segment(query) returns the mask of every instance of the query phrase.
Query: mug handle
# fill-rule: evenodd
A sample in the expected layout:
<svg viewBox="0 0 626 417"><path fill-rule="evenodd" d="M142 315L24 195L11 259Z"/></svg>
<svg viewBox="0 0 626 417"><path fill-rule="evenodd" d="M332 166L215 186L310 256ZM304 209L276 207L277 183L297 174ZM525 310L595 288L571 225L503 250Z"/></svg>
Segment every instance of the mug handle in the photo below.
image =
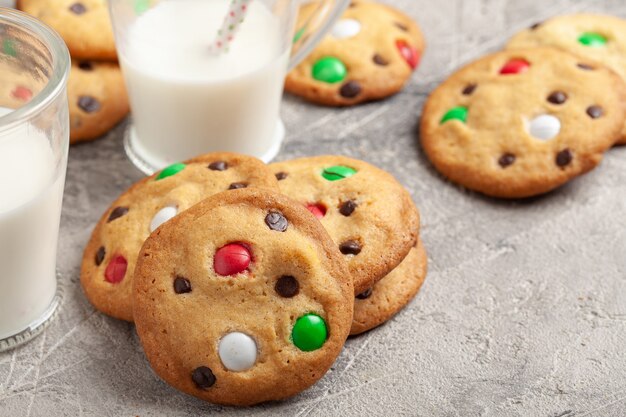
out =
<svg viewBox="0 0 626 417"><path fill-rule="evenodd" d="M308 16L302 21L304 22L300 27L296 27L292 48L295 52L291 56L288 67L289 71L302 61L313 49L326 34L334 23L343 13L350 3L350 0L318 0L319 6Z"/></svg>

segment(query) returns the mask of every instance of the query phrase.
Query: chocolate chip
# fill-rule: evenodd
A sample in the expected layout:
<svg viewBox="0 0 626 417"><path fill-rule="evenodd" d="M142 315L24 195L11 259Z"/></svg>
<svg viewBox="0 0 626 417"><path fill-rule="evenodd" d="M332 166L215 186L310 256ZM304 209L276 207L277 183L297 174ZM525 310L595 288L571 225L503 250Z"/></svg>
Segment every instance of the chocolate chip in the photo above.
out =
<svg viewBox="0 0 626 417"><path fill-rule="evenodd" d="M356 298L361 299L366 299L370 297L372 293L372 288L369 288L356 296Z"/></svg>
<svg viewBox="0 0 626 417"><path fill-rule="evenodd" d="M587 114L593 119L600 118L603 114L603 108L597 105L593 105L589 107L588 107L586 111Z"/></svg>
<svg viewBox="0 0 626 417"><path fill-rule="evenodd" d="M86 12L88 10L87 9L82 3L78 2L77 2L70 5L69 10L74 13L78 15L80 15Z"/></svg>
<svg viewBox="0 0 626 417"><path fill-rule="evenodd" d="M580 69L587 70L593 70L596 68L591 65L582 63L578 63L577 65Z"/></svg>
<svg viewBox="0 0 626 417"><path fill-rule="evenodd" d="M99 101L96 99L90 96L80 96L77 103L80 108L84 111L88 113L92 113L97 111L101 108Z"/></svg>
<svg viewBox="0 0 626 417"><path fill-rule="evenodd" d="M559 105L564 103L568 99L567 94L561 91L554 91L547 97L547 101L553 104L555 104Z"/></svg>
<svg viewBox="0 0 626 417"><path fill-rule="evenodd" d="M177 276L174 281L174 290L176 294L182 294L191 292L192 290L191 284L189 280L183 277L179 276Z"/></svg>
<svg viewBox="0 0 626 417"><path fill-rule="evenodd" d="M219 171L225 171L228 167L228 166L227 162L223 161L216 161L209 164L208 167L210 170Z"/></svg>
<svg viewBox="0 0 626 417"><path fill-rule="evenodd" d="M299 293L299 283L296 278L292 276L284 275L279 278L276 282L275 286L275 290L280 296L285 298L289 298L293 297Z"/></svg>
<svg viewBox="0 0 626 417"><path fill-rule="evenodd" d="M350 240L343 242L339 247L339 248L342 254L347 255L349 254L356 255L360 253L362 248L359 242L354 240Z"/></svg>
<svg viewBox="0 0 626 417"><path fill-rule="evenodd" d="M573 159L573 155L572 151L568 148L566 148L558 153L556 156L555 160L556 164L560 167L564 167L570 164Z"/></svg>
<svg viewBox="0 0 626 417"><path fill-rule="evenodd" d="M340 89L339 91L341 96L345 98L354 98L360 94L362 89L361 88L360 84L356 81L349 81L345 83L344 83Z"/></svg>
<svg viewBox="0 0 626 417"><path fill-rule="evenodd" d="M386 66L388 65L388 61L380 55L379 54L375 54L373 57L373 62L378 65L381 66Z"/></svg>
<svg viewBox="0 0 626 417"><path fill-rule="evenodd" d="M511 165L515 162L516 156L510 153L505 153L500 157L498 161L499 165L503 168L505 168Z"/></svg>
<svg viewBox="0 0 626 417"><path fill-rule="evenodd" d="M107 221L108 222L110 222L114 220L123 216L128 213L129 209L128 207L123 207L119 206L114 208L111 212Z"/></svg>
<svg viewBox="0 0 626 417"><path fill-rule="evenodd" d="M399 22L395 22L395 26L399 28L401 30L407 32L409 31L409 28L404 24Z"/></svg>
<svg viewBox="0 0 626 417"><path fill-rule="evenodd" d="M529 29L531 30L535 30L542 25L543 22L538 22L533 24L532 24Z"/></svg>
<svg viewBox="0 0 626 417"><path fill-rule="evenodd" d="M343 215L345 216L349 216L353 213L357 206L356 202L353 201L353 200L349 200L342 203L341 204L339 208L339 212Z"/></svg>
<svg viewBox="0 0 626 417"><path fill-rule="evenodd" d="M238 182L230 184L229 188L228 188L229 190L246 188L249 185L246 183L241 182Z"/></svg>
<svg viewBox="0 0 626 417"><path fill-rule="evenodd" d="M287 178L288 177L288 173L284 172L279 172L275 174L277 180L283 180Z"/></svg>
<svg viewBox="0 0 626 417"><path fill-rule="evenodd" d="M93 65L91 61L80 61L78 65L78 67L82 70L86 71L90 71L93 70Z"/></svg>
<svg viewBox="0 0 626 417"><path fill-rule="evenodd" d="M281 213L276 211L271 211L273 212L268 213L265 218L265 222L270 229L275 231L284 232L288 229L288 221Z"/></svg>
<svg viewBox="0 0 626 417"><path fill-rule="evenodd" d="M193 371L192 375L192 379L198 388L203 389L207 389L214 385L216 381L216 378L210 368L204 366L200 366Z"/></svg>
<svg viewBox="0 0 626 417"><path fill-rule="evenodd" d="M475 90L477 86L477 84L469 84L462 90L462 94L465 95L471 95Z"/></svg>
<svg viewBox="0 0 626 417"><path fill-rule="evenodd" d="M106 253L105 247L103 246L101 246L97 251L95 255L95 262L96 266L100 266L102 263L105 257Z"/></svg>

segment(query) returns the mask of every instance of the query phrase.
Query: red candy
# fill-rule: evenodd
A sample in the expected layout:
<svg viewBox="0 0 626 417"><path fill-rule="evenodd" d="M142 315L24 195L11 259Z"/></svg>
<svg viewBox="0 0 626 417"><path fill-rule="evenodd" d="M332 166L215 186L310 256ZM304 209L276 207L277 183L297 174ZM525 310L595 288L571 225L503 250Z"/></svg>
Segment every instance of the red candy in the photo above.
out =
<svg viewBox="0 0 626 417"><path fill-rule="evenodd" d="M12 96L17 99L24 101L28 101L32 98L32 94L33 95L31 90L25 87L21 86L17 86L11 93Z"/></svg>
<svg viewBox="0 0 626 417"><path fill-rule="evenodd" d="M124 257L120 255L115 255L111 260L107 266L105 273L105 280L111 283L116 284L121 282L124 278L126 274L127 266L127 261Z"/></svg>
<svg viewBox="0 0 626 417"><path fill-rule="evenodd" d="M523 59L512 59L506 63L501 69L499 74L505 75L514 74L518 74L526 72L530 68L530 63Z"/></svg>
<svg viewBox="0 0 626 417"><path fill-rule="evenodd" d="M234 275L245 271L249 266L252 257L249 249L241 244L233 243L224 246L217 250L214 257L214 269L217 274L224 276Z"/></svg>
<svg viewBox="0 0 626 417"><path fill-rule="evenodd" d="M412 69L415 69L418 65L420 60L420 56L417 50L413 47L403 40L397 40L396 45L400 53L405 60Z"/></svg>
<svg viewBox="0 0 626 417"><path fill-rule="evenodd" d="M320 219L324 217L326 212L326 208L322 205L320 204L307 204L306 207L316 218Z"/></svg>

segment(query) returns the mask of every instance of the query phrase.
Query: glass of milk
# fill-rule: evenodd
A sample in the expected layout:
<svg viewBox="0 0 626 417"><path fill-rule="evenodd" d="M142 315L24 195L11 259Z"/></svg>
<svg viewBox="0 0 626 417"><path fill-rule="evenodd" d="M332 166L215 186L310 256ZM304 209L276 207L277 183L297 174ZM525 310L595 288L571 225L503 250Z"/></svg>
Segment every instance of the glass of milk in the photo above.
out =
<svg viewBox="0 0 626 417"><path fill-rule="evenodd" d="M285 133L283 125L279 118L279 108L286 71L305 57L347 6L349 0L319 0L318 12L307 18L303 26L295 30L295 20L300 0L191 0L109 0L117 47L129 94L133 120L125 139L126 152L135 165L148 174L175 162L211 151L230 151L253 155L267 162L277 154ZM222 53L214 53L211 49L231 4L241 2L247 8L243 21L239 21L236 32Z"/></svg>
<svg viewBox="0 0 626 417"><path fill-rule="evenodd" d="M53 316L60 300L57 290L56 267L56 252L69 141L69 121L66 85L70 64L69 54L61 38L49 28L23 13L0 7L0 167L2 171L0 180L0 352L25 342L39 333Z"/></svg>

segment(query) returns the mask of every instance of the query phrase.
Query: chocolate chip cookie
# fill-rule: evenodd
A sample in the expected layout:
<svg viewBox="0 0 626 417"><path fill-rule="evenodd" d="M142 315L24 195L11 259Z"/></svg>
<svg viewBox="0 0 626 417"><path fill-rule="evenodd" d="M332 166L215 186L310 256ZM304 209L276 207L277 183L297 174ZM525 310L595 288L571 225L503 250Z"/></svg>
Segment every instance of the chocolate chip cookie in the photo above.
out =
<svg viewBox="0 0 626 417"><path fill-rule="evenodd" d="M85 60L83 61L73 61L68 82L68 94L70 117L70 140L72 144L97 138L107 132L124 119L129 112L129 102L122 73L117 63L91 61Z"/></svg>
<svg viewBox="0 0 626 417"><path fill-rule="evenodd" d="M138 182L121 195L104 214L97 225L85 250L81 270L81 283L86 296L97 309L113 317L129 321L133 320L131 289L137 255L145 239L162 224L199 201L221 191L247 187L277 189L276 179L267 166L255 158L231 153L210 153L179 164L174 164L153 175Z"/></svg>
<svg viewBox="0 0 626 417"><path fill-rule="evenodd" d="M135 321L138 334L149 361L156 373L175 388L202 399L219 404L248 405L289 397L309 387L325 374L340 352L348 334L352 320L353 288L345 260L322 226L304 207L280 194L264 190L243 189L218 194L199 203L165 224L147 239L139 255L134 284Z"/></svg>
<svg viewBox="0 0 626 417"><path fill-rule="evenodd" d="M80 59L117 60L112 28L107 7L106 0L17 0L17 8L34 16L50 26L59 33L67 45L72 57Z"/></svg>
<svg viewBox="0 0 626 417"><path fill-rule="evenodd" d="M323 224L348 262L354 280L355 294L359 294L371 287L400 263L406 256L417 240L419 229L419 214L409 194L392 175L363 161L341 156L319 156L276 163L269 165L279 180L279 187L282 192L308 208Z"/></svg>
<svg viewBox="0 0 626 417"><path fill-rule="evenodd" d="M556 47L578 55L584 58L594 60L608 66L626 81L626 20L614 16L582 13L577 14L557 16L536 24L512 37L507 44L507 49L515 49L546 46ZM618 143L626 145L626 124Z"/></svg>
<svg viewBox="0 0 626 417"><path fill-rule="evenodd" d="M604 152L619 139L626 114L626 86L617 74L593 61L554 48L535 48L499 52L479 59L456 72L445 81L430 95L423 110L421 122L421 140L426 155L440 172L451 180L468 188L492 196L506 198L521 198L545 193L594 168L601 160Z"/></svg>
<svg viewBox="0 0 626 417"><path fill-rule="evenodd" d="M384 98L400 91L418 65L425 46L424 39L418 26L413 20L401 12L389 6L367 1L355 0L311 54L288 75L285 86L287 91L316 103L334 106L344 106ZM303 26L309 15L318 7L318 3L311 3L302 7L299 19Z"/></svg>
<svg viewBox="0 0 626 417"><path fill-rule="evenodd" d="M354 314L350 335L356 335L368 331L388 321L410 302L419 291L425 279L427 271L427 255L422 242L420 238L416 247L410 251L406 258L395 269L369 289L357 295L355 299Z"/></svg>

